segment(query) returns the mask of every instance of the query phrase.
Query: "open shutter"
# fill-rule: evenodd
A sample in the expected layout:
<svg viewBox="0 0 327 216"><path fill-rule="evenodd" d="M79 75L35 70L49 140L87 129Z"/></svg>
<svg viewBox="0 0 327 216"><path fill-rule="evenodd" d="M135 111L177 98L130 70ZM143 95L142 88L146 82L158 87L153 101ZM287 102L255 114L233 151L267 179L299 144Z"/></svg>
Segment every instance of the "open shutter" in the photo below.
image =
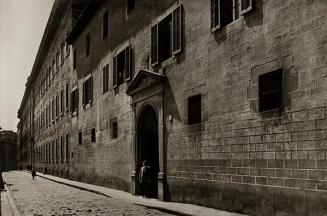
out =
<svg viewBox="0 0 327 216"><path fill-rule="evenodd" d="M116 88L117 86L117 57L116 55L113 59L113 88Z"/></svg>
<svg viewBox="0 0 327 216"><path fill-rule="evenodd" d="M241 2L241 6L240 4L241 9L241 13L242 15L252 10L253 8L253 0L240 0Z"/></svg>
<svg viewBox="0 0 327 216"><path fill-rule="evenodd" d="M173 54L175 55L182 51L182 13L181 6L180 6L174 10L172 14L173 22L172 28L173 36L172 43L173 50Z"/></svg>
<svg viewBox="0 0 327 216"><path fill-rule="evenodd" d="M152 66L154 66L158 64L158 24L157 24L153 26L152 25L151 32L151 62Z"/></svg>
<svg viewBox="0 0 327 216"><path fill-rule="evenodd" d="M89 102L92 102L93 100L93 79L92 75L89 79Z"/></svg>
<svg viewBox="0 0 327 216"><path fill-rule="evenodd" d="M220 28L220 0L211 0L211 28L212 32Z"/></svg>
<svg viewBox="0 0 327 216"><path fill-rule="evenodd" d="M131 78L131 48L129 45L125 50L125 81L129 81Z"/></svg>
<svg viewBox="0 0 327 216"><path fill-rule="evenodd" d="M78 111L79 103L79 90L78 87L75 91L75 108L74 112L75 110Z"/></svg>
<svg viewBox="0 0 327 216"><path fill-rule="evenodd" d="M86 93L85 84L85 80L83 83L83 90L82 103L83 107L86 103Z"/></svg>

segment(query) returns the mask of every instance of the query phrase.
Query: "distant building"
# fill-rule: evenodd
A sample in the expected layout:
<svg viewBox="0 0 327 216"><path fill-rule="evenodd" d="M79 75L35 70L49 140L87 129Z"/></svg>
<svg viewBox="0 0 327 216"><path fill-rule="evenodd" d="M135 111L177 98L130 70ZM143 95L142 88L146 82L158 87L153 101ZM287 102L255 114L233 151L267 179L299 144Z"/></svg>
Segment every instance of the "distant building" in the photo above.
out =
<svg viewBox="0 0 327 216"><path fill-rule="evenodd" d="M123 190L136 194L141 193L137 178L142 160L148 160L153 172L152 196L162 200L186 202L253 215L321 215L326 211L327 193L327 162L326 158L327 122L327 5L320 0L265 0L155 0L104 0L100 1L55 1L24 96L19 112L24 162L34 164L38 170L51 174Z"/></svg>
<svg viewBox="0 0 327 216"><path fill-rule="evenodd" d="M5 171L13 170L17 169L17 136L16 132L3 130L4 131L0 131L0 170Z"/></svg>

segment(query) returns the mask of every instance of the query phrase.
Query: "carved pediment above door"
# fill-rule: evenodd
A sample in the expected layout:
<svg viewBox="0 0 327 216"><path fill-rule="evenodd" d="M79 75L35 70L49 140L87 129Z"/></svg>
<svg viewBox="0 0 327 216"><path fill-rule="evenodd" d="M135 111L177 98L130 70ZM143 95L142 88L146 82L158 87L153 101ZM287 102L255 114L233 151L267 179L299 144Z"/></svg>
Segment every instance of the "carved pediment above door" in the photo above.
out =
<svg viewBox="0 0 327 216"><path fill-rule="evenodd" d="M135 77L129 86L126 92L127 95L131 96L136 94L141 91L145 90L152 86L160 84L164 82L166 78L166 76L158 73L143 69L141 69L137 75Z"/></svg>

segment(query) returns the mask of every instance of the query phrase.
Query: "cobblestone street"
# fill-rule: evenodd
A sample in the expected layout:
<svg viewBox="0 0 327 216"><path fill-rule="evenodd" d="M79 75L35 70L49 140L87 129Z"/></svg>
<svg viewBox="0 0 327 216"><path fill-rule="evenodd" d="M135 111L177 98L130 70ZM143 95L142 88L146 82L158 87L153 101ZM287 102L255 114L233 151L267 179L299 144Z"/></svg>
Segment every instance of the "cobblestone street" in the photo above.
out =
<svg viewBox="0 0 327 216"><path fill-rule="evenodd" d="M60 184L38 177L33 181L30 174L22 172L11 172L3 174L5 180L9 187L18 209L22 215L30 216L46 216L63 215L67 216L72 215L76 215L80 216L85 215L89 216L104 215L116 216L129 215L171 215L156 210L148 209L144 207L135 205L125 202L78 189Z"/></svg>

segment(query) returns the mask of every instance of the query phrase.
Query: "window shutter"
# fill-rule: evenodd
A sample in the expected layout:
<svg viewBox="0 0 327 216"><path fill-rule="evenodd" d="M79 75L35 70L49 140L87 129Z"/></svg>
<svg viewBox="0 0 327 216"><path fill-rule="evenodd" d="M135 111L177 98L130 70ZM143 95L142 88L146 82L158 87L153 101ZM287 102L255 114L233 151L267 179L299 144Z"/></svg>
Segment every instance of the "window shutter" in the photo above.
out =
<svg viewBox="0 0 327 216"><path fill-rule="evenodd" d="M212 32L220 28L220 0L211 0L211 28Z"/></svg>
<svg viewBox="0 0 327 216"><path fill-rule="evenodd" d="M253 3L252 1L254 0L241 0L241 13L242 15L252 10L253 8Z"/></svg>
<svg viewBox="0 0 327 216"><path fill-rule="evenodd" d="M154 66L158 64L158 24L157 24L153 26L152 25L151 32L151 62L152 66Z"/></svg>
<svg viewBox="0 0 327 216"><path fill-rule="evenodd" d="M125 69L126 67L125 74L125 81L129 81L131 78L131 48L129 45L125 50Z"/></svg>
<svg viewBox="0 0 327 216"><path fill-rule="evenodd" d="M92 75L89 79L89 86L87 87L89 87L88 91L89 89L89 95L88 93L89 98L88 99L89 101L87 102L93 101L93 78Z"/></svg>
<svg viewBox="0 0 327 216"><path fill-rule="evenodd" d="M117 86L117 57L116 55L113 59L113 88L116 88Z"/></svg>
<svg viewBox="0 0 327 216"><path fill-rule="evenodd" d="M85 86L85 80L83 83L83 90L82 103L83 107L85 104L85 99L86 95Z"/></svg>
<svg viewBox="0 0 327 216"><path fill-rule="evenodd" d="M182 13L181 6L180 6L174 10L172 14L173 16L173 22L172 27L173 37L172 41L173 43L172 48L173 46L173 54L175 55L182 51Z"/></svg>
<svg viewBox="0 0 327 216"><path fill-rule="evenodd" d="M76 89L75 92L75 107L74 110L75 108L74 112L75 110L78 111L79 103L79 89Z"/></svg>

